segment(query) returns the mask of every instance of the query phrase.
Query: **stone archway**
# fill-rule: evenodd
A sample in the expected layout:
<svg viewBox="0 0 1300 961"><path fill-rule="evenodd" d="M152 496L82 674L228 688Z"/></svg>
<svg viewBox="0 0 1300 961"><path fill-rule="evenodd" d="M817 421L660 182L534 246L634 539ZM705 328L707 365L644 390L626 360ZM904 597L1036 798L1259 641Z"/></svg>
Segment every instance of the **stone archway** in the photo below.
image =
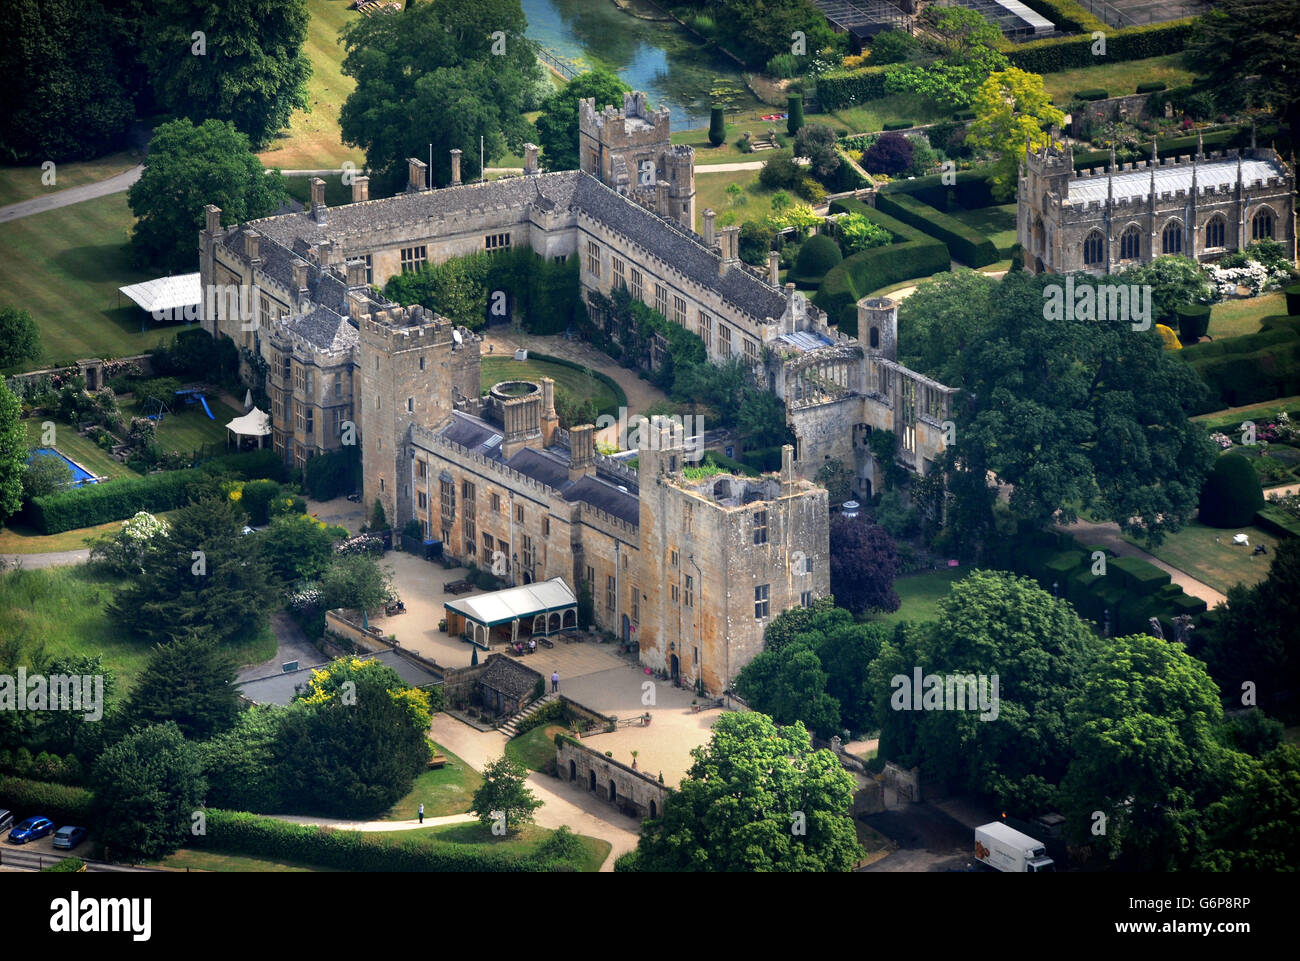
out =
<svg viewBox="0 0 1300 961"><path fill-rule="evenodd" d="M595 771L592 769L589 773L589 790L594 793L597 789L597 777Z"/></svg>
<svg viewBox="0 0 1300 961"><path fill-rule="evenodd" d="M617 804L618 800L617 788L615 781L611 779L608 786L608 798L611 804Z"/></svg>
<svg viewBox="0 0 1300 961"><path fill-rule="evenodd" d="M572 758L569 762L569 779L571 783L576 780L576 762Z"/></svg>

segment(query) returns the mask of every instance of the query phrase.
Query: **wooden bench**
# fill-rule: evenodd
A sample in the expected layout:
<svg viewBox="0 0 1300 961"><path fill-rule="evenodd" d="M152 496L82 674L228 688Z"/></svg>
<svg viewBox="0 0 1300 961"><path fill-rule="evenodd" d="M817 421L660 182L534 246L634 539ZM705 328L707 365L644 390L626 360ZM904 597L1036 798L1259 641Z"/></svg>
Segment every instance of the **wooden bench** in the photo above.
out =
<svg viewBox="0 0 1300 961"><path fill-rule="evenodd" d="M439 769L445 766L448 760L445 754L435 753L428 763L428 767L431 769Z"/></svg>

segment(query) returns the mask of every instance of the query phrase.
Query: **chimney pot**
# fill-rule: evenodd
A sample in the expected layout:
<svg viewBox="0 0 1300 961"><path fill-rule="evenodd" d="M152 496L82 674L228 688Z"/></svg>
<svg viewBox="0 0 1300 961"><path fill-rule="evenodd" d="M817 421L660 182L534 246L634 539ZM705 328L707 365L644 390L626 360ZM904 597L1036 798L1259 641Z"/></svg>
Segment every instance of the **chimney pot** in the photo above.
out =
<svg viewBox="0 0 1300 961"><path fill-rule="evenodd" d="M213 235L221 231L221 208L211 204L207 204L205 208L206 221L205 226L207 231Z"/></svg>
<svg viewBox="0 0 1300 961"><path fill-rule="evenodd" d="M530 143L524 143L525 157L524 174L530 176L537 175L539 171L538 153L539 149L537 145Z"/></svg>
<svg viewBox="0 0 1300 961"><path fill-rule="evenodd" d="M352 187L352 198L353 202L363 202L369 200L369 180L368 176L358 176L353 180Z"/></svg>
<svg viewBox="0 0 1300 961"><path fill-rule="evenodd" d="M715 211L710 208L706 208L703 212L703 241L706 247L712 248L716 245L715 228Z"/></svg>
<svg viewBox="0 0 1300 961"><path fill-rule="evenodd" d="M462 151L459 149L450 149L451 165L451 185L456 186L461 185L462 181L461 176L461 165Z"/></svg>
<svg viewBox="0 0 1300 961"><path fill-rule="evenodd" d="M325 182L321 178L315 177L310 180L311 213L314 220L319 223L324 223L326 216L325 193Z"/></svg>
<svg viewBox="0 0 1300 961"><path fill-rule="evenodd" d="M774 286L779 283L779 272L780 258L779 253L775 250L769 250L769 282Z"/></svg>

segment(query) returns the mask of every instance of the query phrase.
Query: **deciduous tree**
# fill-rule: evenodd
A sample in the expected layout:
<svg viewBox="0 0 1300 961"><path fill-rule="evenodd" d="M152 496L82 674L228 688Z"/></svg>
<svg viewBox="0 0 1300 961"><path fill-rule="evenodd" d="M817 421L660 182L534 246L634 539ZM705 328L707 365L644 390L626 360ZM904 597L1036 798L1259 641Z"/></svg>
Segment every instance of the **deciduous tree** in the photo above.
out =
<svg viewBox="0 0 1300 961"><path fill-rule="evenodd" d="M974 95L973 106L976 117L968 130L967 143L972 147L995 154L998 158L988 179L993 196L1003 201L1015 193L1019 169L1027 144L1037 149L1047 144L1050 139L1049 128L1064 122L1064 113L1053 105L1044 88L1042 76L1012 67L990 74Z"/></svg>
<svg viewBox="0 0 1300 961"><path fill-rule="evenodd" d="M543 805L527 785L527 770L519 762L504 756L484 767L483 781L473 795L471 810L475 813L479 821L486 826L502 822L507 833L512 834L517 832L521 826L532 821L535 811Z"/></svg>

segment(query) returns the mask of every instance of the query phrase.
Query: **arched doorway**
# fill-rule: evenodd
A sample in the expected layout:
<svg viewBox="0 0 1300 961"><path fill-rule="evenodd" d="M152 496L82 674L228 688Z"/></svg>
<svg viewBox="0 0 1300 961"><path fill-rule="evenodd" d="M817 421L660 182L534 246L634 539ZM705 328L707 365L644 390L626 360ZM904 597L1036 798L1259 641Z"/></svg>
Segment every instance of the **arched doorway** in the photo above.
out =
<svg viewBox="0 0 1300 961"><path fill-rule="evenodd" d="M624 643L630 642L631 636L631 623L628 615L624 614L622 617L622 625L621 636Z"/></svg>
<svg viewBox="0 0 1300 961"><path fill-rule="evenodd" d="M670 671L671 679L675 682L677 682L679 678L679 659L677 655L673 654L670 659Z"/></svg>
<svg viewBox="0 0 1300 961"><path fill-rule="evenodd" d="M569 778L571 782L576 781L576 765L575 761L571 760L569 762Z"/></svg>
<svg viewBox="0 0 1300 961"><path fill-rule="evenodd" d="M617 804L617 788L615 782L611 779L609 783L608 790L609 802Z"/></svg>
<svg viewBox="0 0 1300 961"><path fill-rule="evenodd" d="M593 792L597 791L597 778L594 770L589 772L589 790Z"/></svg>
<svg viewBox="0 0 1300 961"><path fill-rule="evenodd" d="M657 808L656 803L653 799L649 803L649 817L652 819L657 816Z"/></svg>

